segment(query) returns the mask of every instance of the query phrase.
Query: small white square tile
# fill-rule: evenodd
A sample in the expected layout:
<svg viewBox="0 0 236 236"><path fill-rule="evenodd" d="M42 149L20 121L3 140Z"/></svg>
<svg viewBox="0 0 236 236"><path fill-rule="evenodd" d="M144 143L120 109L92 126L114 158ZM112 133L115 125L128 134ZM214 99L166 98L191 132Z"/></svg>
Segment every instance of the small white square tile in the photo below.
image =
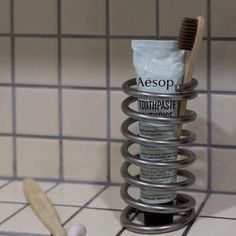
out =
<svg viewBox="0 0 236 236"><path fill-rule="evenodd" d="M236 91L235 84L235 75L236 71L235 67L236 59L236 42L213 41L212 44L212 79L211 81L213 90L227 91Z"/></svg>
<svg viewBox="0 0 236 236"><path fill-rule="evenodd" d="M19 204L4 203L0 203L0 209L1 207L0 216L0 222L1 222L13 214L25 205Z"/></svg>
<svg viewBox="0 0 236 236"><path fill-rule="evenodd" d="M63 39L62 44L62 83L65 85L87 86L91 86L106 87L106 43L104 39Z"/></svg>
<svg viewBox="0 0 236 236"><path fill-rule="evenodd" d="M87 137L106 138L106 131L107 109L106 111L107 105L107 99L105 91L80 90L66 90L66 88L63 92L63 131L65 136L76 136Z"/></svg>
<svg viewBox="0 0 236 236"><path fill-rule="evenodd" d="M122 143L111 143L111 181L114 183L123 183L124 181L125 180L121 177L120 170L122 163L125 161L120 151ZM136 166L132 165L131 167L130 165L129 172L133 175L138 174L140 171L140 169ZM140 150L139 145L132 145L130 148L130 152L134 154L136 154L140 152Z"/></svg>
<svg viewBox="0 0 236 236"><path fill-rule="evenodd" d="M1 165L0 166L0 176L12 176L13 174L13 142L12 138L8 137L0 137L0 163L4 163Z"/></svg>
<svg viewBox="0 0 236 236"><path fill-rule="evenodd" d="M56 89L42 89L30 88L32 89L26 88L17 88L16 93L16 103L17 115L16 119L17 127L17 132L27 134L50 135L57 135L59 127L58 122L58 93Z"/></svg>
<svg viewBox="0 0 236 236"><path fill-rule="evenodd" d="M57 29L57 1L55 0L21 0L19 1L15 1L14 6L15 32L18 33L38 33L45 34L56 33Z"/></svg>
<svg viewBox="0 0 236 236"><path fill-rule="evenodd" d="M10 1L8 0L1 0L0 3L0 32L3 33L9 33L10 31Z"/></svg>
<svg viewBox="0 0 236 236"><path fill-rule="evenodd" d="M236 35L236 29L230 25L231 22L235 22L236 20L235 11L236 5L234 0L227 0L227 2L226 2L219 0L212 0L211 4L211 8L212 36L221 37L235 37Z"/></svg>
<svg viewBox="0 0 236 236"><path fill-rule="evenodd" d="M156 2L153 0L128 0L130 1L122 0L110 0L110 14L111 34L118 35L156 35L156 14L155 16L156 8Z"/></svg>
<svg viewBox="0 0 236 236"><path fill-rule="evenodd" d="M231 218L236 218L236 197L235 195L217 194L212 194L208 200L202 211L200 215L205 216L228 217Z"/></svg>
<svg viewBox="0 0 236 236"><path fill-rule="evenodd" d="M0 49L1 53L0 62L0 82L3 83L11 83L11 53L10 42L10 38L4 37L5 38L0 38Z"/></svg>
<svg viewBox="0 0 236 236"><path fill-rule="evenodd" d="M105 0L98 0L100 1L92 0L62 0L62 32L69 34L105 34L105 11L106 7L105 4Z"/></svg>
<svg viewBox="0 0 236 236"><path fill-rule="evenodd" d="M223 191L227 191L236 192L236 188L235 184L236 174L235 170L236 160L235 158L236 154L236 150L226 149L219 149L213 148L212 151L212 186L213 190Z"/></svg>
<svg viewBox="0 0 236 236"><path fill-rule="evenodd" d="M87 230L87 235L96 236L110 236L117 235L117 233L121 230L120 219L119 221L120 216L120 212L115 211L101 210L88 209L84 209L70 221L66 224L66 228L68 225L71 226L80 223L84 224L86 226Z"/></svg>
<svg viewBox="0 0 236 236"><path fill-rule="evenodd" d="M111 40L111 46L110 44L111 49L110 53L111 67L111 76L110 74L111 80L111 86L121 88L123 82L127 80L135 77L135 72L134 67L132 61L132 55L131 40L121 40L113 39L115 40Z"/></svg>
<svg viewBox="0 0 236 236"><path fill-rule="evenodd" d="M92 181L106 181L107 175L107 145L105 142L81 141L66 141L65 139L63 148L64 154L64 175L65 179L75 180ZM97 167L92 169L94 171L89 171L93 165Z"/></svg>
<svg viewBox="0 0 236 236"><path fill-rule="evenodd" d="M57 39L51 38L16 38L15 65L15 69L16 83L27 84L39 84L52 85L57 84L58 79L57 62Z"/></svg>
<svg viewBox="0 0 236 236"><path fill-rule="evenodd" d="M207 168L208 163L207 152L207 148L197 147L188 147L188 149L193 151L196 155L196 160L193 164L186 168L194 174L196 178L196 182L190 187L193 189L207 190L207 172L208 166Z"/></svg>
<svg viewBox="0 0 236 236"><path fill-rule="evenodd" d="M190 123L184 125L183 128L189 130L193 131L197 136L197 140L194 143L205 144L207 143L207 96L204 94L199 94L198 97L192 100L189 100L188 103L187 108L196 112L197 114L197 119L194 121Z"/></svg>
<svg viewBox="0 0 236 236"><path fill-rule="evenodd" d="M236 131L235 120L232 118L235 117L235 110L233 109L235 106L236 100L236 96L232 95L212 95L212 142L213 144L226 145L235 145L236 133Z"/></svg>
<svg viewBox="0 0 236 236"><path fill-rule="evenodd" d="M59 144L58 140L40 139L17 138L17 170L18 176L25 177L31 177L52 178L59 178Z"/></svg>
<svg viewBox="0 0 236 236"><path fill-rule="evenodd" d="M46 228L39 220L35 215L30 207L27 207L21 211L13 217L6 222L0 226L0 231L7 231L21 233L42 234L46 235L50 235L49 231ZM56 206L56 208L63 223L65 221L72 216L74 212L75 212L79 209L78 208L72 207Z"/></svg>
<svg viewBox="0 0 236 236"><path fill-rule="evenodd" d="M199 16L204 16L206 22L207 16L206 18L207 12L207 1L205 0L180 0L176 1L168 0L159 0L160 28L160 35L163 36L177 36L179 33L180 25L183 17L191 17L191 18ZM205 33L206 35L206 31L205 29Z"/></svg>
<svg viewBox="0 0 236 236"><path fill-rule="evenodd" d="M61 183L55 188L51 191L48 194L54 204L58 204L73 205L82 206L98 193L105 187L101 185L95 185L77 184Z"/></svg>
<svg viewBox="0 0 236 236"><path fill-rule="evenodd" d="M23 190L23 182L21 181L15 181L11 183L0 189L0 201L4 201L15 202L25 203L27 202L24 195ZM37 182L41 187L44 191L46 191L55 185L55 183L49 182Z"/></svg>
<svg viewBox="0 0 236 236"><path fill-rule="evenodd" d="M235 234L236 229L236 225L234 220L212 219L208 218L207 218L198 218L196 222L193 225L189 233L187 234L190 236L200 236L198 235L205 236L221 236L225 235L230 236L234 236Z"/></svg>
<svg viewBox="0 0 236 236"><path fill-rule="evenodd" d="M0 115L1 113L0 120L0 132L7 133L11 133L12 131L12 98L11 89L6 87L1 87L0 90Z"/></svg>

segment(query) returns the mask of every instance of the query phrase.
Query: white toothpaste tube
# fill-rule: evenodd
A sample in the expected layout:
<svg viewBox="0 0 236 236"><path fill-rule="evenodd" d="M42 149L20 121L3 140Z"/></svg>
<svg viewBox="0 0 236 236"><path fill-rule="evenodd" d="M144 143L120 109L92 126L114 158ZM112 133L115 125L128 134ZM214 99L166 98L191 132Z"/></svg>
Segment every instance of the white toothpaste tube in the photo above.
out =
<svg viewBox="0 0 236 236"><path fill-rule="evenodd" d="M176 41L146 40L132 40L133 56L133 61L137 77L137 86L140 91L154 92L166 94L167 93L175 93L175 85L180 84L182 80L184 72L184 51L177 49ZM139 111L145 114L162 117L173 117L177 115L178 109L178 101L162 100L147 100L139 99L138 102ZM140 121L139 126L140 134L143 136L155 138L163 140L176 137L176 125L170 124L171 125L156 124ZM140 178L148 182L159 183L163 183L163 184L176 182L177 175L176 170L159 169L150 167L142 167L140 170ZM147 160L165 160L176 160L177 156L177 148L173 147L165 149L161 149L158 147L140 145L140 158ZM140 197L143 202L154 204L164 204L174 200L176 192L170 191L162 191L141 189Z"/></svg>

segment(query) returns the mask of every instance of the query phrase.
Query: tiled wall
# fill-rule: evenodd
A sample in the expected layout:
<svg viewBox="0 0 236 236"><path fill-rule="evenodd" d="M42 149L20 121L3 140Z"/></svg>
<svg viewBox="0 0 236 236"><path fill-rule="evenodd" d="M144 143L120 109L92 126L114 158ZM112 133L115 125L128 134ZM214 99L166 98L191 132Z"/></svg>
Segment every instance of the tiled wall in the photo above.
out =
<svg viewBox="0 0 236 236"><path fill-rule="evenodd" d="M132 65L131 39L177 38L181 16L191 16L204 15L208 24L201 50L201 55L195 70L195 76L199 81L199 97L188 105L198 113L198 120L187 127L197 132L198 140L192 148L198 155L197 161L191 168L198 177L193 189L236 192L235 180L236 176L236 127L235 123L236 85L235 79L236 47L236 18L235 14L236 2L231 0L98 0L0 0L0 177L5 178L20 178L26 176L31 176L47 180L56 179L69 181L102 182L120 183L122 181L119 172L119 168L122 161L119 150L123 138L120 133L120 124L125 118L120 109L120 105L125 96L120 89L121 83L135 75Z"/></svg>

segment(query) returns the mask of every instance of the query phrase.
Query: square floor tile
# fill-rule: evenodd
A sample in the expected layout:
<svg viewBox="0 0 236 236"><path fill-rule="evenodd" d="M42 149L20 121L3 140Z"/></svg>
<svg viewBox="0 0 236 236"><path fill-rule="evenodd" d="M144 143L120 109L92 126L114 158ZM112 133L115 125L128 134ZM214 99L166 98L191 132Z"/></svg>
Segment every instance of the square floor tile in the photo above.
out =
<svg viewBox="0 0 236 236"><path fill-rule="evenodd" d="M23 182L21 181L15 181L0 189L0 201L4 201L15 202L25 203L27 202L24 195L23 190ZM55 183L49 182L38 182L38 183L42 188L45 192L46 191L55 185Z"/></svg>
<svg viewBox="0 0 236 236"><path fill-rule="evenodd" d="M49 231L46 228L39 220L35 215L30 207L27 207L21 211L13 217L6 222L0 226L0 231L7 231L21 233L42 234L50 235ZM72 207L56 206L56 208L62 221L63 222L70 218L73 214L75 212L79 209L78 208Z"/></svg>
<svg viewBox="0 0 236 236"><path fill-rule="evenodd" d="M191 17L191 18L199 16L204 16L206 21L207 17L206 18L207 13L207 1L205 0L180 0L176 1L168 0L159 0L160 28L160 35L163 36L177 36L179 33L180 25L183 17ZM206 34L206 29L205 31L205 36Z"/></svg>
<svg viewBox="0 0 236 236"><path fill-rule="evenodd" d="M236 219L236 197L235 195L217 194L212 194L208 200L202 211L200 215L205 216L206 216L227 217Z"/></svg>
<svg viewBox="0 0 236 236"><path fill-rule="evenodd" d="M4 187L9 181L7 180L0 180L0 188Z"/></svg>
<svg viewBox="0 0 236 236"><path fill-rule="evenodd" d="M120 215L120 212L115 211L101 210L88 209L84 209L70 221L65 225L67 226L71 226L76 224L81 223L85 225L87 229L87 235L96 236L113 236L117 234L121 228L119 219Z"/></svg>
<svg viewBox="0 0 236 236"><path fill-rule="evenodd" d="M1 208L0 215L0 223L6 219L17 211L25 205L21 204L18 204L4 203L0 203L0 210Z"/></svg>
<svg viewBox="0 0 236 236"><path fill-rule="evenodd" d="M54 204L60 204L71 205L82 206L97 194L105 187L101 185L96 185L76 184L63 183L58 185L58 186L48 193L49 196Z"/></svg>
<svg viewBox="0 0 236 236"><path fill-rule="evenodd" d="M4 38L0 38L0 49L1 53L0 62L0 83L11 83L11 49L11 45L10 38L6 37L2 37Z"/></svg>
<svg viewBox="0 0 236 236"><path fill-rule="evenodd" d="M55 178L55 179L59 178L59 144L58 140L42 139L18 138L17 139L17 172L18 176L25 177L51 178Z"/></svg>
<svg viewBox="0 0 236 236"><path fill-rule="evenodd" d="M211 219L207 218L203 218L199 217L192 227L189 233L188 232L188 236L200 236L198 235L205 236L221 236L225 235L230 236L234 236L235 234L236 228L236 224L234 220Z"/></svg>
<svg viewBox="0 0 236 236"><path fill-rule="evenodd" d="M211 52L212 56L212 68L211 66L212 77L211 81L212 87L213 90L224 91L236 91L235 84L235 75L236 71L235 67L236 59L236 42L214 41L212 43L212 48Z"/></svg>
<svg viewBox="0 0 236 236"><path fill-rule="evenodd" d="M75 180L92 181L106 181L107 177L107 142L79 141L66 141L65 139L63 148L64 154L64 175L65 179ZM93 171L89 171L94 165L97 168L93 168Z"/></svg>
<svg viewBox="0 0 236 236"><path fill-rule="evenodd" d="M111 80L111 86L121 88L123 82L127 80L135 77L135 72L134 67L132 61L133 61L132 56L131 40L123 39L121 40L117 39L113 39L115 40L111 40L110 51L111 57L110 55L111 61L111 76L110 74Z"/></svg>
<svg viewBox="0 0 236 236"><path fill-rule="evenodd" d="M16 88L16 110L17 108L16 117L16 124L18 133L28 134L49 135L57 135L59 127L58 122L58 93L57 89L53 89L21 88Z"/></svg>
<svg viewBox="0 0 236 236"><path fill-rule="evenodd" d="M236 174L235 170L236 160L235 158L236 154L236 150L234 149L219 149L213 148L212 151L212 186L213 190L223 191L236 192L236 188L235 184Z"/></svg>
<svg viewBox="0 0 236 236"><path fill-rule="evenodd" d="M110 24L111 26L110 30L111 34L120 35L156 35L156 2L153 0L128 0L130 1L122 0L110 0Z"/></svg>
<svg viewBox="0 0 236 236"><path fill-rule="evenodd" d="M0 163L4 163L1 165L0 166L0 176L13 176L13 139L10 137L0 137Z"/></svg>
<svg viewBox="0 0 236 236"><path fill-rule="evenodd" d="M235 120L232 118L236 116L236 112L234 108L235 106L236 100L236 96L234 95L213 95L212 98L212 142L213 144L226 145L235 145L236 133L236 131Z"/></svg>
<svg viewBox="0 0 236 236"><path fill-rule="evenodd" d="M1 113L0 120L0 132L7 133L12 133L12 89L7 87L1 87L0 90L0 115Z"/></svg>
<svg viewBox="0 0 236 236"><path fill-rule="evenodd" d="M18 33L56 33L57 29L57 1L55 0L21 0L19 1L15 1L14 6L15 32Z"/></svg>
<svg viewBox="0 0 236 236"><path fill-rule="evenodd" d="M105 11L106 7L105 4L105 0L98 0L100 1L92 0L62 0L62 32L69 34L105 34Z"/></svg>
<svg viewBox="0 0 236 236"><path fill-rule="evenodd" d="M16 38L15 64L15 71L16 83L29 84L38 84L53 85L57 84L58 80L58 73L57 64L58 66L57 52L58 48L57 43L57 39L51 38Z"/></svg>
<svg viewBox="0 0 236 236"><path fill-rule="evenodd" d="M234 0L227 0L227 2L226 2L219 0L212 0L211 3L211 8L212 36L221 37L235 37L236 35L236 31L235 27L230 27L230 22L234 22L236 21L236 17L235 13L236 3Z"/></svg>
<svg viewBox="0 0 236 236"><path fill-rule="evenodd" d="M0 3L0 32L3 33L9 33L10 31L10 1L8 0L1 0Z"/></svg>
<svg viewBox="0 0 236 236"><path fill-rule="evenodd" d="M103 39L63 39L62 42L62 83L65 85L78 86L82 86L105 87L106 85L106 41Z"/></svg>
<svg viewBox="0 0 236 236"><path fill-rule="evenodd" d="M102 138L106 138L107 134L106 135L107 123L107 100L106 91L78 90L66 90L66 88L63 92L63 132L65 136L74 136L87 137Z"/></svg>

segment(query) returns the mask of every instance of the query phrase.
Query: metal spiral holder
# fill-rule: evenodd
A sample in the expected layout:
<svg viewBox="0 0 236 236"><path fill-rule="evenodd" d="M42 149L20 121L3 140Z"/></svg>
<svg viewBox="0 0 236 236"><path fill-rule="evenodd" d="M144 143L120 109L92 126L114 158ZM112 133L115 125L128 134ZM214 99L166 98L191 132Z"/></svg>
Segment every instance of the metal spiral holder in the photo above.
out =
<svg viewBox="0 0 236 236"><path fill-rule="evenodd" d="M131 195L128 190L131 186L144 189L163 191L177 191L186 189L195 182L195 177L191 172L181 169L192 164L195 160L195 154L191 151L184 148L179 148L179 146L187 145L193 143L196 138L195 134L190 131L182 129L180 137L166 140L156 139L145 137L139 134L132 133L129 128L134 123L138 121L142 121L159 124L182 124L190 122L196 119L196 112L187 109L183 116L169 117L157 117L144 114L130 108L130 104L135 103L138 99L155 100L165 100L186 101L194 98L198 95L195 89L197 85L197 80L193 78L191 83L177 85L175 89L176 93L168 94L153 93L140 91L136 89L136 78L127 81L123 84L122 89L129 97L124 100L122 104L122 111L130 117L124 121L121 127L121 132L127 139L121 148L121 152L125 160L121 167L121 174L125 181L121 187L121 197L128 205L123 211L121 215L121 224L129 230L137 233L150 234L164 233L180 229L192 221L195 217L195 201L191 196L177 192L173 205L149 204L144 202ZM181 178L174 183L163 184L159 183L151 183L140 179L139 175L132 176L128 170L131 165L135 165L139 167L153 167L163 169L177 169L177 176ZM159 147L163 149L170 147L176 147L178 156L176 160L168 161L157 161L140 159L140 154L133 154L129 151L129 147L135 143L138 144ZM174 215L174 220L172 224L160 226L147 226L142 223L136 223L132 221L134 213L140 212L148 212Z"/></svg>

